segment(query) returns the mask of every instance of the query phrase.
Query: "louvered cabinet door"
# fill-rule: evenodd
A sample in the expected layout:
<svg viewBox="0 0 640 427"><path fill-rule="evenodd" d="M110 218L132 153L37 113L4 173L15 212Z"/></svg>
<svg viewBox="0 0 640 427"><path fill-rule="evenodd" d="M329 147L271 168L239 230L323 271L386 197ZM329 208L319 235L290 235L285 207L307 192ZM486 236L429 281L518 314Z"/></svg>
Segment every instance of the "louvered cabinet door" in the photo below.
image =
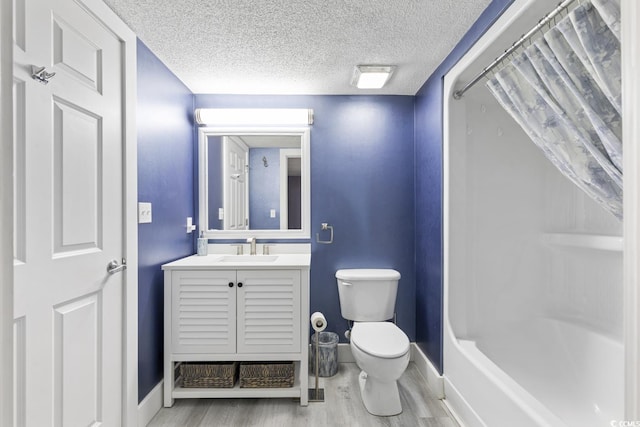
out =
<svg viewBox="0 0 640 427"><path fill-rule="evenodd" d="M177 270L172 272L172 311L171 316L172 338L172 353L236 353L236 271L230 271L195 270L187 271Z"/></svg>
<svg viewBox="0 0 640 427"><path fill-rule="evenodd" d="M301 349L300 336L300 271L286 270L248 270L237 272L237 353L299 353Z"/></svg>

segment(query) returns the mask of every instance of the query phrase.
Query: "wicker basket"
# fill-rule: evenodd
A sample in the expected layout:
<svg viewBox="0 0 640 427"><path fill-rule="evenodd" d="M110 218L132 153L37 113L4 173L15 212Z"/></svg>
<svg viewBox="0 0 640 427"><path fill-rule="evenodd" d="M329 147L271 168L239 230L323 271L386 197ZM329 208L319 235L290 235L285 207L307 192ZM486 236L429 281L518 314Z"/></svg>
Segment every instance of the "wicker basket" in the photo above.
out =
<svg viewBox="0 0 640 427"><path fill-rule="evenodd" d="M242 362L240 366L240 387L245 388L279 388L292 387L294 382L294 366L293 362Z"/></svg>
<svg viewBox="0 0 640 427"><path fill-rule="evenodd" d="M225 362L193 363L183 362L180 366L180 373L182 377L183 387L188 388L232 388L235 384L238 372L237 367L239 362Z"/></svg>

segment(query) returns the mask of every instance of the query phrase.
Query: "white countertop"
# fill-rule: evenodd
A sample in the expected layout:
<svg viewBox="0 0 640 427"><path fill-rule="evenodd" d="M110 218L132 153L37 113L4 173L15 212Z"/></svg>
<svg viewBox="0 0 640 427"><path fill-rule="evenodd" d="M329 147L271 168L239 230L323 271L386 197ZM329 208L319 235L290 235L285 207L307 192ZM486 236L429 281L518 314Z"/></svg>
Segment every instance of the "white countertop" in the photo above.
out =
<svg viewBox="0 0 640 427"><path fill-rule="evenodd" d="M310 268L311 253L295 253L293 254L274 254L269 256L259 255L250 255L234 256L222 254L212 254L205 256L194 255L184 258L162 265L162 270L181 269L253 269Z"/></svg>

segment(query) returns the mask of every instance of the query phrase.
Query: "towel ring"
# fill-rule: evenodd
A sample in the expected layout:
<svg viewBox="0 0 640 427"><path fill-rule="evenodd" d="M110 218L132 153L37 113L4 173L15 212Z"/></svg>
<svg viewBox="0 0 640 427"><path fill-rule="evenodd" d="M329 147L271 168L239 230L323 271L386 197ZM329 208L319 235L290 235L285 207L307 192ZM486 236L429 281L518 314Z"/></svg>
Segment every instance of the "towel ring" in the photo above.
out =
<svg viewBox="0 0 640 427"><path fill-rule="evenodd" d="M316 239L317 243L324 244L329 244L333 243L333 226L329 225L327 224L329 223L322 223L321 226L321 230L327 230L330 232L330 236L329 240L321 240L319 234L320 233L316 233Z"/></svg>

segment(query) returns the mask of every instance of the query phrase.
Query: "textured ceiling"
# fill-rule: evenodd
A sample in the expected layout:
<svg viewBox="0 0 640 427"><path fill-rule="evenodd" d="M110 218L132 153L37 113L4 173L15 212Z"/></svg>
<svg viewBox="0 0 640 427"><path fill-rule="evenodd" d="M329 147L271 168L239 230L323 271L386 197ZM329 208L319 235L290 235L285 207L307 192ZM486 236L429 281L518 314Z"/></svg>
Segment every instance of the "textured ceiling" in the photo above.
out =
<svg viewBox="0 0 640 427"><path fill-rule="evenodd" d="M390 94L414 95L491 0L181 0L104 0L129 25L140 38L194 93L243 94ZM358 90L349 84L356 64L394 64L397 69L386 87L381 90Z"/></svg>

